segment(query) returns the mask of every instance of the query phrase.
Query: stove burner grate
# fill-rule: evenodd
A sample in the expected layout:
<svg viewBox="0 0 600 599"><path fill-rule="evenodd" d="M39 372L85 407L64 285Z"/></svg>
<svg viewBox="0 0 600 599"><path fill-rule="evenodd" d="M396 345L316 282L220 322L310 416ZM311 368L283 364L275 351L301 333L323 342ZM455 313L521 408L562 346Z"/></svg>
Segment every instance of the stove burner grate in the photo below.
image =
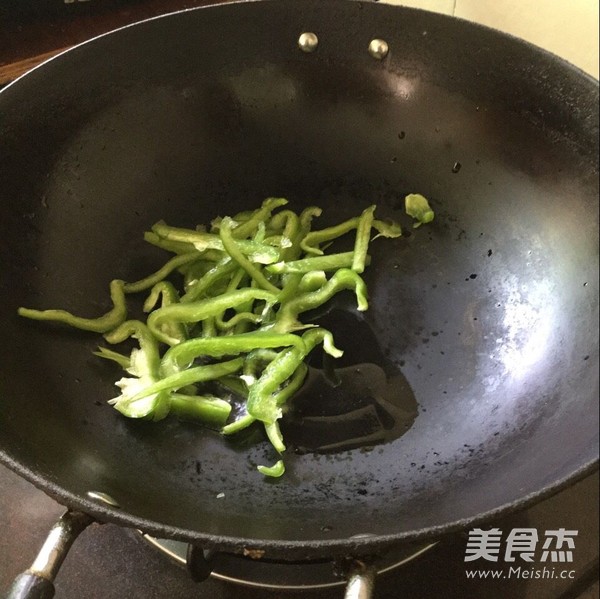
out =
<svg viewBox="0 0 600 599"><path fill-rule="evenodd" d="M227 554L219 554L215 561L215 565L211 575L214 579L249 587L276 590L310 590L344 586L346 582L336 576L332 562L327 560L296 563L257 560L239 555ZM437 543L406 544L390 551L380 560L378 567L379 575L396 569L418 558L432 549ZM181 565L185 565L188 546L185 542L157 538L141 532L145 540L164 554Z"/></svg>

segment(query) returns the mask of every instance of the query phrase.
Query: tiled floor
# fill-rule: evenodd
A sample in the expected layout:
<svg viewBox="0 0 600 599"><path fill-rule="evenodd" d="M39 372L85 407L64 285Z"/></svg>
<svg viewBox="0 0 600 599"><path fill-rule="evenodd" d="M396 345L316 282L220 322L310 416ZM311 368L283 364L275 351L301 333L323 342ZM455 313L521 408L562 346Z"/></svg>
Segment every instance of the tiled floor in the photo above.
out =
<svg viewBox="0 0 600 599"><path fill-rule="evenodd" d="M450 14L496 28L520 37L558 54L596 78L599 72L598 60L599 30L599 0L381 0L391 4L400 4Z"/></svg>

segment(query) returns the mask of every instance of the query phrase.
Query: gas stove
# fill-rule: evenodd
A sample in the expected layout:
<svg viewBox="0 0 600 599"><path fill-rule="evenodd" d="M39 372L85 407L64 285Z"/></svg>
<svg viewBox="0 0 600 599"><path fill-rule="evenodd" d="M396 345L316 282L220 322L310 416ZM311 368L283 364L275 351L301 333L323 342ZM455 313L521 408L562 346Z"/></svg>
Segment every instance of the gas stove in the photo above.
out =
<svg viewBox="0 0 600 599"><path fill-rule="evenodd" d="M441 596L447 598L517 598L556 599L579 598L594 599L598 598L599 476L594 473L573 486L525 511L483 526L484 531L496 528L506 533L516 529L535 529L542 536L546 531L564 529L577 532L572 553L572 562L546 568L549 577L528 578L524 571L542 571L541 563L513 562L513 570L522 564L519 576L508 576L510 564L494 564L484 561L466 562L468 531L441 539L431 548L428 543L399 549L384 567L389 568L376 579L375 599L390 599L402 596L417 599ZM82 533L64 562L55 583L57 599L122 599L169 599L173 598L254 599L269 597L276 599L341 599L344 595L343 587L331 574L332 566L325 564L295 565L291 566L255 564L250 558L222 560L213 576L202 583L194 583L180 560L160 549L137 531L106 524L94 524ZM14 577L30 565L51 526L65 509L6 468L0 468L0 594L6 590ZM501 567L508 577L492 580L484 573ZM167 544L168 551L176 555L183 548ZM394 556L401 564L395 567Z"/></svg>

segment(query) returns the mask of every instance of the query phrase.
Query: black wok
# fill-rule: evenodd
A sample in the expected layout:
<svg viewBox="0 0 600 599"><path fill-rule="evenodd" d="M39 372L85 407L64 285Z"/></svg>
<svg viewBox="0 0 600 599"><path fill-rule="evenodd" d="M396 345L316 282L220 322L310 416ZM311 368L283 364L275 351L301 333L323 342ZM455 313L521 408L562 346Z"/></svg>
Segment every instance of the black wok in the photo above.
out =
<svg viewBox="0 0 600 599"><path fill-rule="evenodd" d="M263 550L266 558L305 559L372 553L403 541L435 537L537 501L591 471L598 460L598 83L572 66L524 42L466 22L415 10L344 0L283 0L230 4L182 12L138 24L83 44L24 76L0 93L1 297L3 331L0 425L0 460L67 506L107 521L225 551ZM286 476L266 483L253 465L271 457L265 444L240 449L224 443L217 433L174 421L155 423L126 420L104 403L114 394L115 369L92 356L96 336L18 319L16 307L62 307L87 316L101 313L109 307L107 285L111 278L136 279L158 266L164 258L143 243L141 233L160 217L183 227L253 207L266 196L286 196L297 210L310 203L324 206L323 227L376 202L381 215L402 219L402 198L411 191L426 194L438 216L432 224L398 240L372 245L373 262L366 274L372 305L364 317L388 365L404 374L419 404L419 415L406 435L368 451L359 448L333 455L289 455ZM320 40L315 52L302 52L296 43L302 32L314 32ZM386 40L390 53L380 61L367 51L373 38ZM118 510L88 497L89 490L108 493L121 505Z"/></svg>

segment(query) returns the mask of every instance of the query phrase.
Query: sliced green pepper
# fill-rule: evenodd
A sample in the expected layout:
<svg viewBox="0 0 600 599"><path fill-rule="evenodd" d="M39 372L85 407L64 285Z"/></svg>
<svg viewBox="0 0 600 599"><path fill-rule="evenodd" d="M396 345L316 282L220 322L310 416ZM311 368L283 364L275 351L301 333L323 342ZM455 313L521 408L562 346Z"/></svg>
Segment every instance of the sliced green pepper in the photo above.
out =
<svg viewBox="0 0 600 599"><path fill-rule="evenodd" d="M258 380L250 386L249 390L247 406L248 413L255 418L267 424L271 424L282 416L281 406L277 402L276 391L291 377L301 364L304 359L317 344L323 343L326 352L338 357L343 353L333 345L333 338L330 332L324 329L318 328L305 332L302 336L304 347L294 347L281 351L273 361L269 363Z"/></svg>
<svg viewBox="0 0 600 599"><path fill-rule="evenodd" d="M169 397L171 413L181 419L203 422L207 424L211 424L220 428L224 425L232 409L230 404L225 400L209 395L196 396L178 393L171 393Z"/></svg>
<svg viewBox="0 0 600 599"><path fill-rule="evenodd" d="M126 371L131 365L130 357L101 346L96 351L92 353L97 356L114 362L118 364Z"/></svg>
<svg viewBox="0 0 600 599"><path fill-rule="evenodd" d="M233 230L232 234L235 239L243 239L252 235L253 235L259 223L267 221L271 215L272 212L279 207L286 205L289 202L284 198L268 198L263 201L261 208L252 213L246 221L240 224Z"/></svg>
<svg viewBox="0 0 600 599"><path fill-rule="evenodd" d="M277 421L272 423L264 424L265 431L269 440L273 446L276 451L280 454L284 452L286 448L284 443L282 434L279 425Z"/></svg>
<svg viewBox="0 0 600 599"><path fill-rule="evenodd" d="M274 211L288 202L283 198L267 198L259 209L212 220L210 234L203 225L192 229L172 227L161 221L143 236L150 243L176 254L154 273L133 283L111 282L112 311L97 319L80 318L64 311L18 310L21 315L44 320L56 320L81 328L105 333L106 342L115 344L134 336L140 344L128 356L101 346L95 354L120 365L129 375L116 382L122 393L108 402L126 416L159 420L170 412L180 418L198 420L220 428L224 435L235 433L259 421L277 452L286 451L278 420L290 399L302 385L309 371L304 358L319 343L326 353L337 358L343 353L335 347L331 332L300 321L301 314L319 307L345 288L355 291L359 311L368 309L366 286L360 275L369 261L368 251L372 228L381 236L398 237L402 233L398 224L374 219L375 205L365 209L360 216L321 230L311 231L313 218L321 215L321 209L312 205L298 214L290 210ZM124 294L150 290L143 309L149 313L147 324L127 318ZM323 255L323 251L340 236L356 229L353 252ZM229 403L212 394L220 385L227 398L230 390L246 402L240 418L226 425L233 409ZM281 476L286 469L281 459L274 465L257 467L265 476ZM167 278L174 272L182 274L185 294L181 297ZM422 223L433 217L421 205L417 217ZM239 356L217 364L208 360L227 356ZM170 345L161 360L160 342ZM407 212L416 210L407 197ZM292 332L310 328L300 336ZM213 381L207 388L201 384Z"/></svg>
<svg viewBox="0 0 600 599"><path fill-rule="evenodd" d="M196 283L190 284L184 296L181 297L181 303L191 303L201 298L218 283L227 278L238 269L238 265L229 257L226 257L209 270L206 274L199 279Z"/></svg>
<svg viewBox="0 0 600 599"><path fill-rule="evenodd" d="M153 286L149 295L145 301L143 307L145 313L151 312L160 298L161 300L161 307L165 307L174 304L179 303L179 296L176 289L173 284L167 281L161 281ZM181 322L168 321L161 324L159 328L162 334L171 339L181 342L185 341L188 337L187 325Z"/></svg>
<svg viewBox="0 0 600 599"><path fill-rule="evenodd" d="M104 336L107 342L114 344L119 343L131 337L137 339L140 347L132 350L129 365L125 370L136 378L125 377L116 383L122 392L120 396L108 402L126 416L133 418L150 418L154 420L160 420L168 415L169 407L168 395L158 390L152 394L148 394L140 401L129 400L129 396L136 394L139 390L150 387L159 381L160 356L157 341L144 323L136 320L130 320L123 323L117 328Z"/></svg>
<svg viewBox="0 0 600 599"><path fill-rule="evenodd" d="M285 472L285 468L283 460L280 460L273 465L274 466L269 467L261 465L257 466L258 471L262 474L266 476L273 477L277 478L282 476Z"/></svg>
<svg viewBox="0 0 600 599"><path fill-rule="evenodd" d="M222 434L227 435L234 434L243 430L253 424L257 420L252 416L247 414L231 423L224 426L221 430Z"/></svg>
<svg viewBox="0 0 600 599"><path fill-rule="evenodd" d="M35 320L50 321L60 322L79 329L100 333L104 333L113 329L123 322L124 322L127 316L127 311L124 288L125 283L121 280L113 280L110 284L110 294L113 304L113 308L101 317L91 319L76 316L69 312L62 310L57 310L53 309L41 311L22 307L18 308L18 315Z"/></svg>
<svg viewBox="0 0 600 599"><path fill-rule="evenodd" d="M257 348L248 353L244 362L243 373L243 377L247 384L253 383L258 377L260 372L277 356L277 352L273 349L267 348ZM297 337L302 342L301 337Z"/></svg>
<svg viewBox="0 0 600 599"><path fill-rule="evenodd" d="M267 271L274 274L305 274L314 271L326 271L337 270L341 268L349 268L353 266L355 252L346 252L320 256L314 256L298 260L285 262L278 262L266 267ZM364 256L364 262L369 263L368 256Z"/></svg>
<svg viewBox="0 0 600 599"><path fill-rule="evenodd" d="M223 245L230 256L240 267L244 269L251 278L262 288L274 294L278 294L280 290L267 279L258 267L245 257L232 234L232 219L228 218L224 218L221 223L220 230L220 235Z"/></svg>
<svg viewBox="0 0 600 599"><path fill-rule="evenodd" d="M342 236L355 228L359 225L361 217L355 217L336 225L322 230L312 231L305 236L301 244L302 249L307 253L320 255L324 253L318 246L324 243L332 241ZM396 223L387 223L381 220L373 219L372 226L380 233L375 237L384 236L382 237L395 238L401 236L401 227Z"/></svg>
<svg viewBox="0 0 600 599"><path fill-rule="evenodd" d="M173 227L168 225L161 220L152 227L152 231L161 237L170 241L183 242L191 244L198 252L209 250L229 251L224 246L221 235L188 229ZM265 264L270 264L280 259L280 252L273 246L251 240L241 239L236 244L241 254L247 256L250 261ZM228 217L221 222L219 230L222 231L224 221L234 222Z"/></svg>
<svg viewBox="0 0 600 599"><path fill-rule="evenodd" d="M153 231L148 231L144 233L144 240L153 245L170 252L178 254L186 254L197 250L195 248L192 244L184 242L167 240L161 237Z"/></svg>
<svg viewBox="0 0 600 599"><path fill-rule="evenodd" d="M228 309L233 308L250 300L262 300L275 303L277 297L267 291L256 289L244 289L221 295L216 297L185 304L184 303L174 304L156 310L148 316L148 327L157 338L170 345L175 345L179 341L163 334L161 330L161 324L168 322L175 322L194 323L202 321L208 318L218 316Z"/></svg>
<svg viewBox="0 0 600 599"><path fill-rule="evenodd" d="M285 261L293 260L297 259L301 251L300 242L304 235L301 229L300 218L292 210L284 210L271 218L270 226L276 230L282 229L282 240L289 240L289 246L285 247L281 243L281 259Z"/></svg>
<svg viewBox="0 0 600 599"><path fill-rule="evenodd" d="M318 246L323 243L331 241L339 237L356 228L359 221L359 217L354 217L337 225L320 230L309 232L304 238L301 243L301 247L306 253L311 254L322 255L323 251Z"/></svg>
<svg viewBox="0 0 600 599"><path fill-rule="evenodd" d="M364 271L366 262L372 224L373 225L375 205L365 209L359 219L357 225L353 259L351 266L352 270L360 274Z"/></svg>
<svg viewBox="0 0 600 599"><path fill-rule="evenodd" d="M201 356L219 357L246 353L258 348L278 348L292 346L303 348L304 344L301 336L290 334L279 334L266 331L259 331L237 335L191 339L170 348L163 357L161 365L161 371L163 375L167 376L186 368L197 358Z"/></svg>
<svg viewBox="0 0 600 599"><path fill-rule="evenodd" d="M181 372L165 377L146 387L138 390L133 394L124 398L125 403L131 403L162 391L172 391L177 390L192 384L214 380L235 372L241 369L243 365L243 358L237 358L232 360L215 364L193 367Z"/></svg>
<svg viewBox="0 0 600 599"><path fill-rule="evenodd" d="M162 266L159 270L145 278L133 283L124 283L124 289L125 293L135 293L146 290L150 288L164 279L175 270L181 266L202 259L201 253L196 251L175 256Z"/></svg>
<svg viewBox="0 0 600 599"><path fill-rule="evenodd" d="M340 291L346 289L353 289L356 295L359 311L364 311L368 309L367 290L364 280L355 272L349 269L340 269L319 289L314 291L301 294L282 305L272 329L278 332L288 332L303 327L297 317L302 313L317 308Z"/></svg>
<svg viewBox="0 0 600 599"><path fill-rule="evenodd" d="M315 291L319 289L324 286L327 282L327 277L325 271L314 270L303 275L300 281L298 288L299 292L310 292Z"/></svg>
<svg viewBox="0 0 600 599"><path fill-rule="evenodd" d="M284 406L287 402L301 387L308 372L308 368L305 363L300 363L298 367L288 380L287 384L281 387L279 391L275 392L273 398L274 404L280 407ZM247 414L224 427L221 432L226 435L233 434L238 432L246 428L255 422L257 419L249 414Z"/></svg>

